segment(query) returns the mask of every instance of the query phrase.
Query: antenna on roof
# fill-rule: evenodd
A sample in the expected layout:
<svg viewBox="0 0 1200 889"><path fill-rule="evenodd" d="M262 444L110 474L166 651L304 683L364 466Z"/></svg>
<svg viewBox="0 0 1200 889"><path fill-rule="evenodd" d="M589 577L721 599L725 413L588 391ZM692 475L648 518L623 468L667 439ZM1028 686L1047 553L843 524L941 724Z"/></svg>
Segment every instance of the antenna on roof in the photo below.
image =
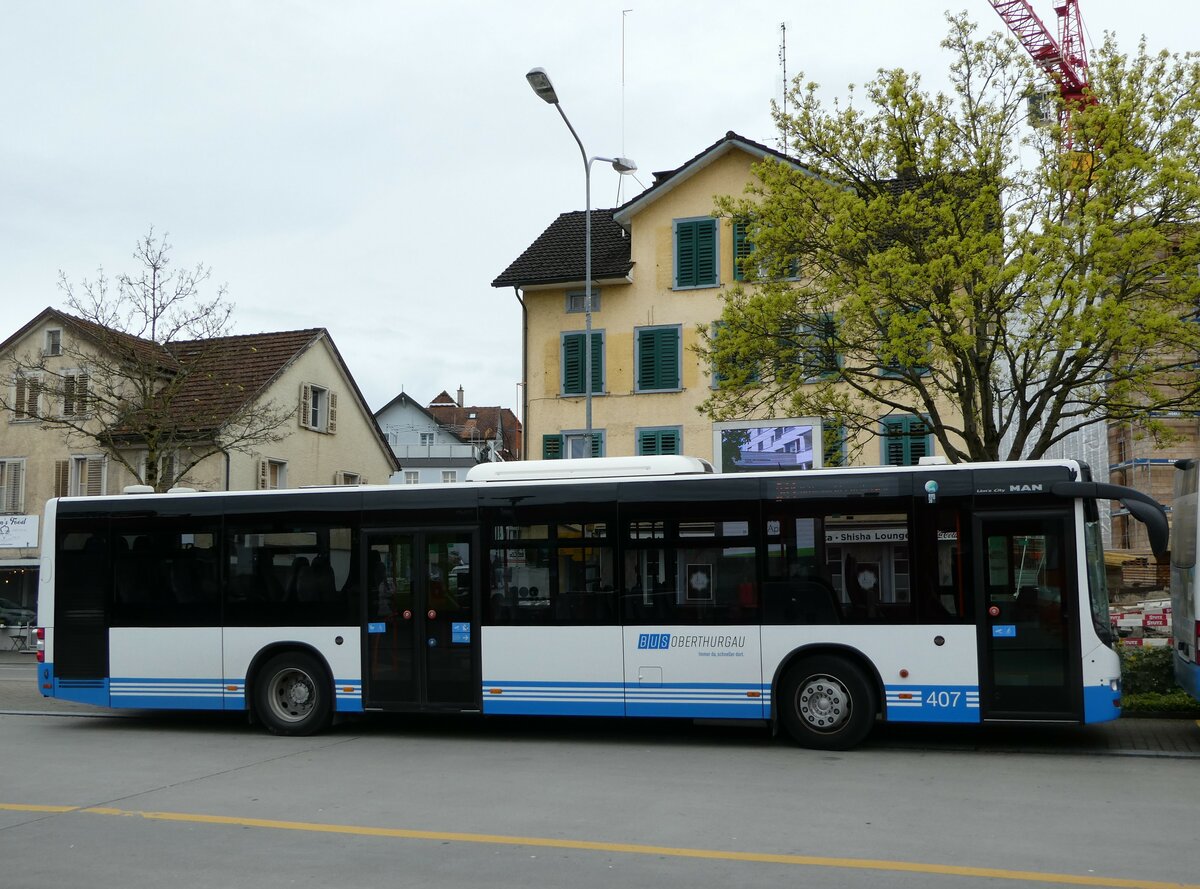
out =
<svg viewBox="0 0 1200 889"><path fill-rule="evenodd" d="M621 157L626 157L625 144L625 19L627 14L633 11L632 9L623 9L621 13L622 18L621 25ZM623 186L624 176L619 176L616 205L621 205L621 190Z"/></svg>
<svg viewBox="0 0 1200 889"><path fill-rule="evenodd" d="M787 109L788 83L786 69L786 22L780 22L780 46L778 55L782 71L782 101L781 106L782 114L786 119ZM780 134L781 151L786 157L788 149L786 135Z"/></svg>

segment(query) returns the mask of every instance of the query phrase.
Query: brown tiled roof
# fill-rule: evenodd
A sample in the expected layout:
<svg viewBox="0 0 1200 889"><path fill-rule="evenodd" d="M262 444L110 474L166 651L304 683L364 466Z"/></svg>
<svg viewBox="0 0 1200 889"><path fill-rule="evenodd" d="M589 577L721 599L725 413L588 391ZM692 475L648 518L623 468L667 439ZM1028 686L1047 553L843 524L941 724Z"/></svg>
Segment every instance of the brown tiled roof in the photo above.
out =
<svg viewBox="0 0 1200 889"><path fill-rule="evenodd" d="M491 282L493 287L579 282L585 279L585 211L573 211L562 214L503 272ZM592 280L619 278L627 275L632 266L629 238L623 228L613 220L613 209L592 210L591 238L592 246Z"/></svg>
<svg viewBox="0 0 1200 889"><path fill-rule="evenodd" d="M124 350L134 360L143 365L157 365L167 371L177 366L173 355L162 345L152 340L139 337L111 328L103 326L92 321L56 310L51 310L63 323L104 348L111 353L119 353ZM125 356L114 354L118 359Z"/></svg>
<svg viewBox="0 0 1200 889"><path fill-rule="evenodd" d="M322 327L302 330L242 335L175 343L170 346L181 367L187 368L187 374L173 400L173 407L180 418L193 421L197 429L216 429L248 402L260 395L277 375L301 353L319 338L328 334Z"/></svg>
<svg viewBox="0 0 1200 889"><path fill-rule="evenodd" d="M521 451L521 423L510 409L497 406L469 406L459 407L455 404L445 404L436 399L426 410L442 428L468 443L494 439L498 424L504 441L501 455L508 459L515 459L515 454Z"/></svg>

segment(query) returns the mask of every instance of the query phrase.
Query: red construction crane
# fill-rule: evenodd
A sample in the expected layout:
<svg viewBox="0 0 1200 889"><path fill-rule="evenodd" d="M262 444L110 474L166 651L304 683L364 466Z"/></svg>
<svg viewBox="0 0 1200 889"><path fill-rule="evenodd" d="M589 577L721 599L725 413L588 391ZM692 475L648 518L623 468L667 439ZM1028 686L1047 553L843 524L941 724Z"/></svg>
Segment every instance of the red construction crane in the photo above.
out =
<svg viewBox="0 0 1200 889"><path fill-rule="evenodd" d="M1058 40L1037 15L1028 0L988 0L1033 59L1055 82L1061 99L1058 115L1067 149L1071 147L1069 122L1071 110L1095 101L1089 90L1088 67L1078 0L1062 0L1053 7L1058 17Z"/></svg>

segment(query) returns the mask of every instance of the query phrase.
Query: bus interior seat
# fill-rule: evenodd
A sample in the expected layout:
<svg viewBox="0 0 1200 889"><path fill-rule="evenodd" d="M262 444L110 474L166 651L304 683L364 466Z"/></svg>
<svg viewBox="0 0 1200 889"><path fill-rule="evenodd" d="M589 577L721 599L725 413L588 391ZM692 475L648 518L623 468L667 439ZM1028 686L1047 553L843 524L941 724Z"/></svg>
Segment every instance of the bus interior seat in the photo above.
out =
<svg viewBox="0 0 1200 889"><path fill-rule="evenodd" d="M307 573L310 573L310 566L307 557L303 556L297 556L293 560L290 570L286 593L288 601L300 601L299 589L301 577Z"/></svg>

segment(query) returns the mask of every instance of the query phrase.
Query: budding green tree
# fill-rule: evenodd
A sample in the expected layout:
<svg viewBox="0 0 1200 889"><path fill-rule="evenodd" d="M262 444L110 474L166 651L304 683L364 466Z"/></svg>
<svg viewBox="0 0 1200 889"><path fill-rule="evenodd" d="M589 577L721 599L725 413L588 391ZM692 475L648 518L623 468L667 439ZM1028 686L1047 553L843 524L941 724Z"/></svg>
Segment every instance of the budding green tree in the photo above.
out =
<svg viewBox="0 0 1200 889"><path fill-rule="evenodd" d="M1171 435L1164 417L1200 410L1200 323L1200 56L1149 52L1143 40L1133 54L1121 53L1112 34L1094 54L1090 70L1093 100L1069 110L1069 134L1057 125L1033 128L1027 118L1027 96L1050 86L1014 41L999 34L980 37L965 16L951 16L943 46L950 54L949 92L929 92L918 74L888 69L846 99L824 104L815 85L795 80L786 111L773 111L790 162L771 158L757 165L746 195L720 198L717 213L733 217L753 247L741 261L747 284L730 290L719 324L701 331L700 353L713 364L720 383L702 408L717 420L767 415L821 416L830 426L877 433L885 416L921 415L951 461L1036 458L1068 434L1097 421L1137 421L1157 439Z"/></svg>

